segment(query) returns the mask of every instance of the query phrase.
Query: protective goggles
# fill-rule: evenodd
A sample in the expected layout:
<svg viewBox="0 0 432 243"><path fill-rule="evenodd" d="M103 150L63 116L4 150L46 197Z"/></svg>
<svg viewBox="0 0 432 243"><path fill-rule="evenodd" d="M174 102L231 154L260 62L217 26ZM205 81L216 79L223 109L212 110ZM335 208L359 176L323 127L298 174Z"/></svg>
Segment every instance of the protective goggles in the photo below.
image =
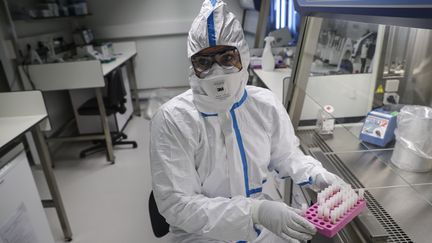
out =
<svg viewBox="0 0 432 243"><path fill-rule="evenodd" d="M200 78L204 78L212 67L214 63L218 64L222 67L226 69L237 68L239 72L242 68L241 60L239 51L236 47L223 45L217 45L219 46L210 47L206 48L195 54L191 57L192 65L194 69L196 76Z"/></svg>

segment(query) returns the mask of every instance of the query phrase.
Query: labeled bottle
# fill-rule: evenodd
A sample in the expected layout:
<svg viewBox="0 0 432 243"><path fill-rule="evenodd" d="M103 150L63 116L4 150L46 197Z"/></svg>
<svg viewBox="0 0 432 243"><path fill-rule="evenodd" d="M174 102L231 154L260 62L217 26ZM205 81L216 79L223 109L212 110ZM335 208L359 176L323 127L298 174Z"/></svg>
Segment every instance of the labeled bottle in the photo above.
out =
<svg viewBox="0 0 432 243"><path fill-rule="evenodd" d="M275 60L273 54L272 55L271 44L274 40L275 42L275 38L271 36L267 36L264 40L266 44L265 45L263 52L262 59L262 70L267 71L273 71L275 67Z"/></svg>

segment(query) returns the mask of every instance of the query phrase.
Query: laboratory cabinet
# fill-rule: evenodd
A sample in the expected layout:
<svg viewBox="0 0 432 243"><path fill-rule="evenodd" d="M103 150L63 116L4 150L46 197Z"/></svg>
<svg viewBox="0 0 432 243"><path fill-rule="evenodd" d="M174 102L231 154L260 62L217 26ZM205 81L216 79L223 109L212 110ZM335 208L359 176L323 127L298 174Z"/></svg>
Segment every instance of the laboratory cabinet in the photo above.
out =
<svg viewBox="0 0 432 243"><path fill-rule="evenodd" d="M307 1L299 0L295 3L297 11L302 15L301 29L295 62L287 86L293 87L294 92L284 100L304 152L320 160L325 168L337 174L356 189L363 187L366 191L367 209L333 239L317 237L311 242L430 242L432 219L432 66L432 16L427 13L432 11L432 5L424 1L323 1ZM290 203L296 204L300 197L310 204L315 202L316 193L307 189L294 187Z"/></svg>
<svg viewBox="0 0 432 243"><path fill-rule="evenodd" d="M28 161L22 145L19 145L4 155L0 157L0 242L40 243L55 243L36 186Z"/></svg>

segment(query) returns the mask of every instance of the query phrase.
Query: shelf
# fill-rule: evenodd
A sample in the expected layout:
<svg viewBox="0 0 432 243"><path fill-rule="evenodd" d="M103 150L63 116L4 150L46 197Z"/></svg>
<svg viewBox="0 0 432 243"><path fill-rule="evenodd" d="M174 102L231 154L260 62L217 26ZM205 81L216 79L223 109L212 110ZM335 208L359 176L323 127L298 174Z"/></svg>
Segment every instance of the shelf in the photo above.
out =
<svg viewBox="0 0 432 243"><path fill-rule="evenodd" d="M24 19L16 19L13 21L23 21L30 22L37 21L52 20L74 18L82 18L90 16L92 16L92 14L90 12L89 14L83 15L64 16L60 16L44 17L40 17Z"/></svg>

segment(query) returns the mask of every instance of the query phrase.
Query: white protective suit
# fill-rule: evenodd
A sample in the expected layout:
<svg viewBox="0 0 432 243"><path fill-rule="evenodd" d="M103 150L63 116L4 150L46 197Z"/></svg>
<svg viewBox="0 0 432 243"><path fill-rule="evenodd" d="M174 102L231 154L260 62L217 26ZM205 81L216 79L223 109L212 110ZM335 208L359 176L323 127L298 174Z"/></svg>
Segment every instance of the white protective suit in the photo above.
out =
<svg viewBox="0 0 432 243"><path fill-rule="evenodd" d="M263 198L262 189L269 171L276 171L281 178L290 177L298 184L311 182L311 178L324 171L320 163L311 157L304 155L298 148L299 144L286 111L281 102L268 90L246 85L248 77L249 52L240 23L233 14L227 11L223 2L218 0L205 0L198 16L193 22L188 39L188 57L207 47L215 45L229 45L237 47L240 52L243 66L241 73L242 85L235 93L234 100L216 101L205 94L199 84L199 80L191 70L190 77L191 89L164 104L151 120L151 137L150 152L154 194L160 213L164 216L171 227L175 242L287 242L260 226L253 224L251 209L252 202Z"/></svg>

